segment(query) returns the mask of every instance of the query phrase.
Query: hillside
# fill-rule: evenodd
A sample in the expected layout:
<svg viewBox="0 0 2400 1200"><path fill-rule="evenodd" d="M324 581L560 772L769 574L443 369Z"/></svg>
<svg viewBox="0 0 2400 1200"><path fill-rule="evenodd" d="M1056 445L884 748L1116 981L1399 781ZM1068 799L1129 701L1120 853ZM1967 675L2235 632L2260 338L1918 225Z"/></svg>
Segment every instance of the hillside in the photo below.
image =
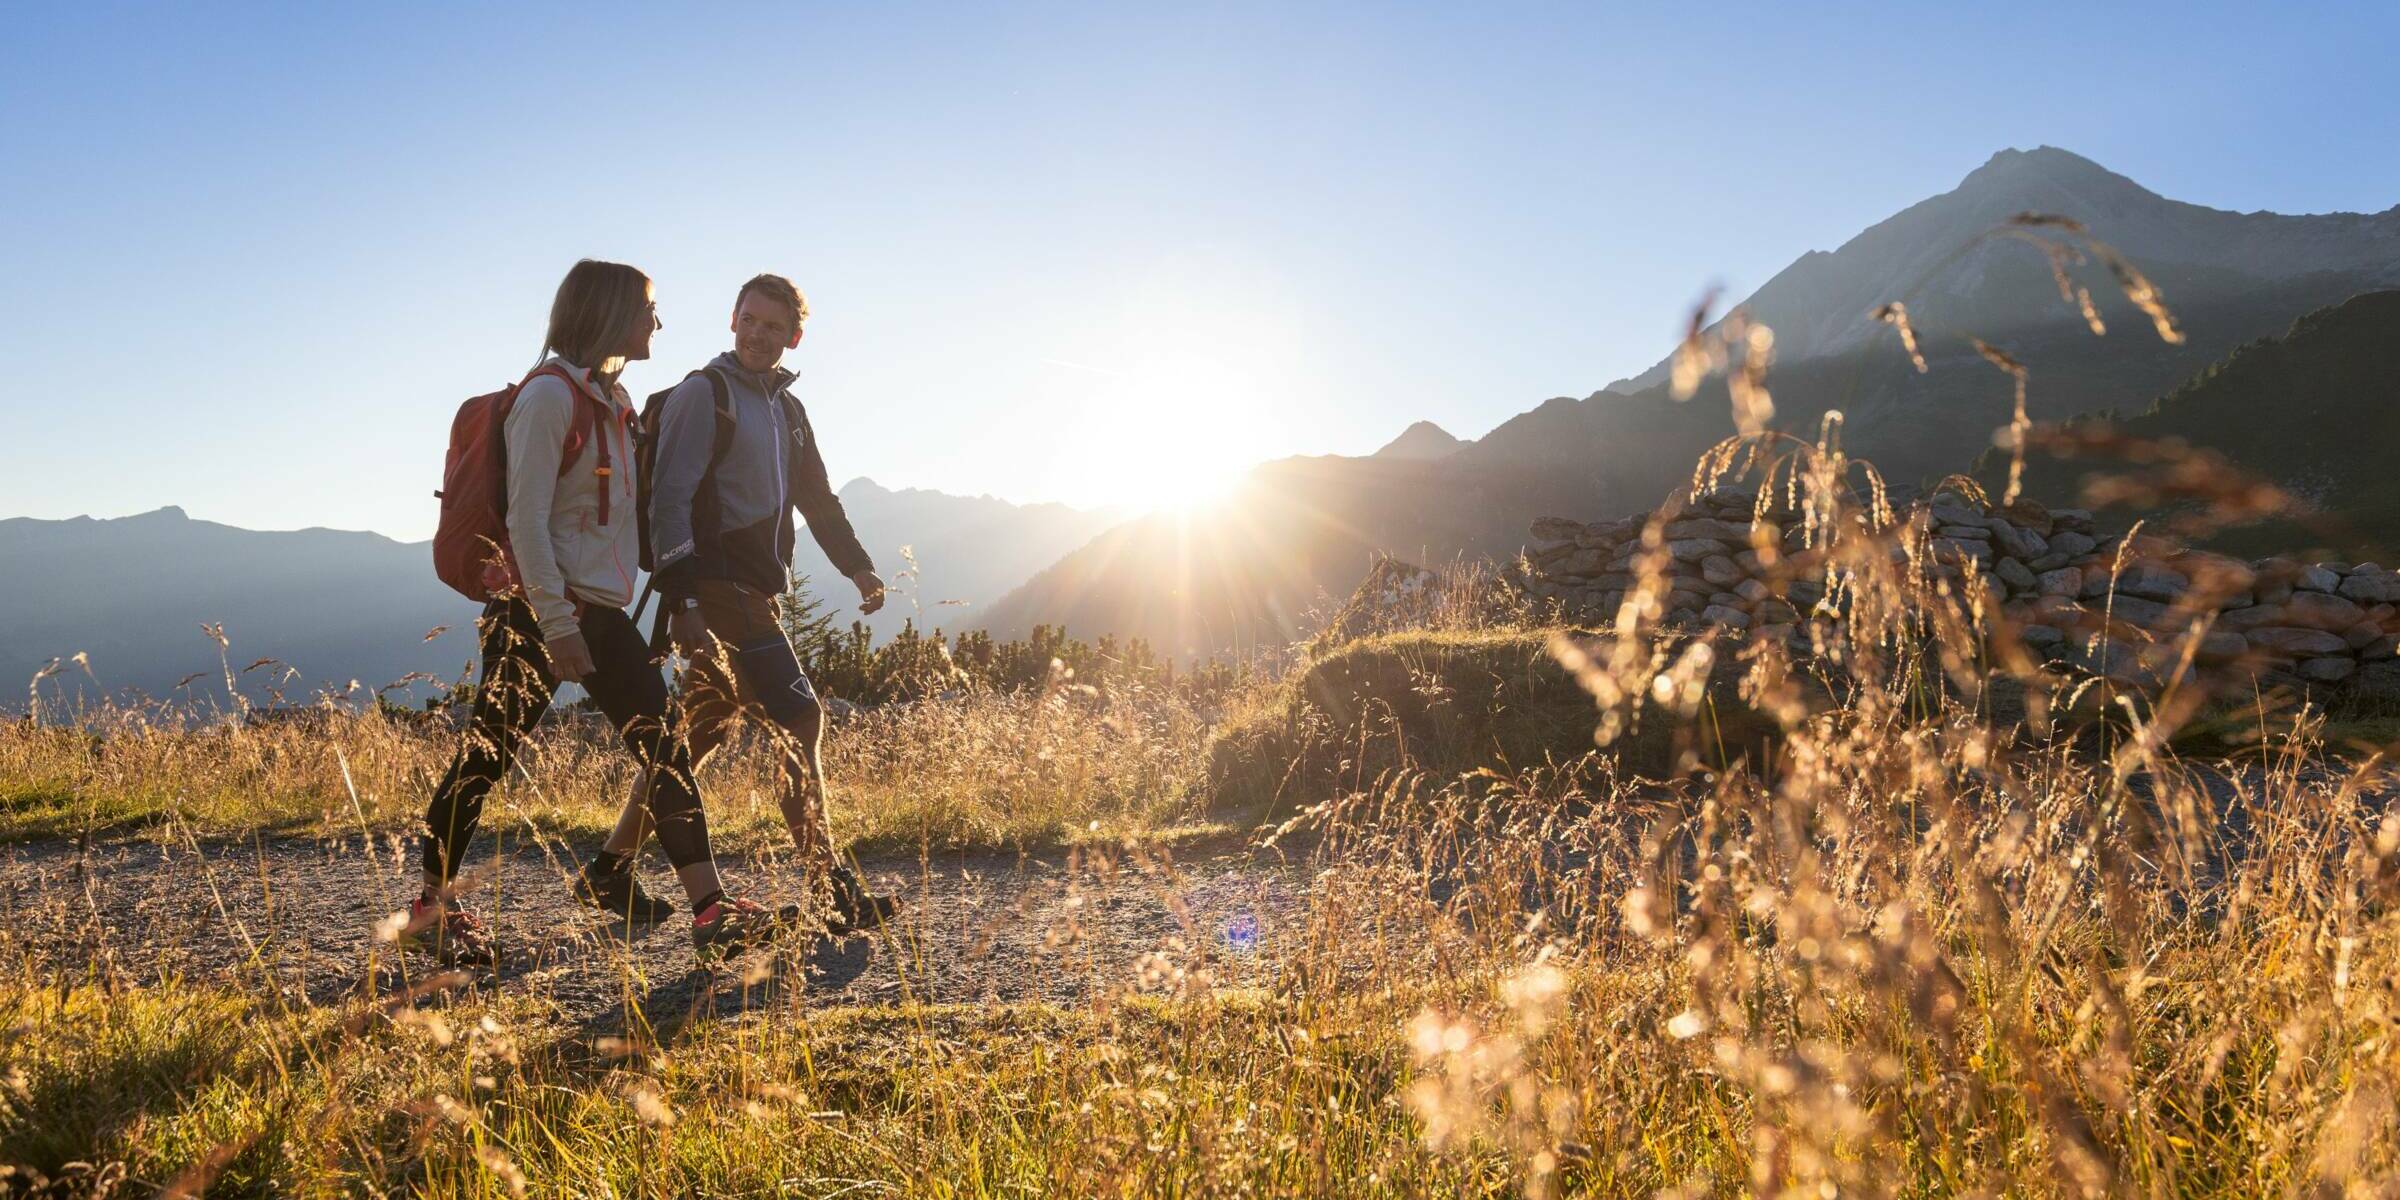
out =
<svg viewBox="0 0 2400 1200"><path fill-rule="evenodd" d="M2327 546L2349 559L2381 557L2387 564L2400 539L2400 479L2391 470L2390 447L2400 443L2400 290L2368 293L2302 317L2280 336L2254 341L2141 410L2103 415L2124 432L2145 439L2175 438L2218 453L2323 511L2338 524L2305 529L2287 521L2261 522L2227 529L2206 540L2216 548L2249 555L2294 546ZM2092 473L2121 469L2111 464L2036 458L2027 463L2028 488L2038 494L2071 496ZM2004 477L2005 461L1994 453L1977 470L1991 479ZM2159 509L2124 510L2122 520L2162 515Z"/></svg>
<svg viewBox="0 0 2400 1200"><path fill-rule="evenodd" d="M295 694L305 697L314 686L383 685L417 670L455 677L472 662L475 607L435 579L426 543L400 543L377 534L319 529L265 533L190 518L178 507L118 519L0 520L0 559L11 567L0 579L0 609L11 616L0 636L0 678L20 684L52 658L88 653L92 674L103 688L163 694L196 672L195 692L224 697L219 648L201 627L221 621L234 670L271 657L299 671ZM256 698L278 672L266 669L243 675L244 690ZM450 632L429 642L427 631L446 624ZM62 683L90 686L78 673Z"/></svg>
<svg viewBox="0 0 2400 1200"><path fill-rule="evenodd" d="M472 624L479 610L435 579L427 546L367 533L318 529L266 533L195 519L172 507L127 518L0 519L0 610L12 617L0 634L0 680L15 688L52 659L87 653L94 678L75 673L45 687L87 695L93 688L161 694L197 673L193 688L223 695L219 650L201 626L221 621L236 672L261 658L273 658L299 671L295 695L306 696L316 686L383 685L415 671L453 678L473 669ZM1118 515L913 489L891 490L860 478L841 492L859 535L901 593L868 623L886 635L914 616L922 624L958 628L978 607L1106 528ZM856 596L806 536L800 537L796 563L828 606L856 618ZM257 700L278 672L264 669L241 676L244 691ZM901 580L903 544L913 546L923 579ZM450 631L429 643L425 633L439 625Z"/></svg>
<svg viewBox="0 0 2400 1200"><path fill-rule="evenodd" d="M1970 333L1997 342L2030 370L2029 410L2036 419L2057 419L2160 396L2245 344L2288 329L2296 317L2400 280L2400 207L2375 216L2232 214L2166 199L2073 154L2049 149L2001 152L1948 193L1910 207L1830 253L1809 252L1744 303L1777 330L1778 363L1770 378L1780 430L1813 439L1826 412L1841 411L1846 448L1901 484L1968 468L2009 418L2010 383L1972 350ZM1186 523L1157 519L1112 531L996 604L986 618L994 633L1020 634L1035 623L1064 621L1071 630L1137 633L1194 650L1287 641L1308 631L1307 613L1350 591L1378 549L1418 559L1512 555L1528 522L1542 515L1597 516L1647 508L1685 480L1701 451L1734 432L1722 380L1677 403L1653 371L1582 399L1555 397L1437 458L1318 458L1270 464L1256 471L1233 503ZM2016 240L1977 240L2013 214L2034 209L2071 215L2136 259L2171 304L2186 340L2170 346L2087 264L2082 268L2110 334L2095 338L2059 298L2043 253ZM1920 375L1870 309L1903 298L1916 314L1930 371Z"/></svg>
<svg viewBox="0 0 2400 1200"><path fill-rule="evenodd" d="M1337 580L1355 582L1378 547L1409 546L1437 558L1466 541L1485 541L1484 505L1442 492L1440 465L1420 460L1326 456L1281 460L1254 469L1231 496L1204 512L1157 512L1114 527L1003 597L985 616L984 626L1000 636L1019 637L1037 625L1061 626L1081 636L1117 632L1147 637L1160 650L1179 655L1205 655L1221 649L1273 647L1303 635L1340 596L1327 594Z"/></svg>
<svg viewBox="0 0 2400 1200"><path fill-rule="evenodd" d="M889 489L863 477L842 486L839 496L862 542L895 592L893 600L872 618L857 615L855 593L806 534L797 539L794 568L809 578L811 591L847 620L864 620L878 635L888 636L912 619L921 628L970 628L994 600L1038 571L1124 519L1119 509L1084 510L1054 503L1020 505L988 496L960 496L927 489ZM909 565L903 546L913 554L917 578L900 578Z"/></svg>

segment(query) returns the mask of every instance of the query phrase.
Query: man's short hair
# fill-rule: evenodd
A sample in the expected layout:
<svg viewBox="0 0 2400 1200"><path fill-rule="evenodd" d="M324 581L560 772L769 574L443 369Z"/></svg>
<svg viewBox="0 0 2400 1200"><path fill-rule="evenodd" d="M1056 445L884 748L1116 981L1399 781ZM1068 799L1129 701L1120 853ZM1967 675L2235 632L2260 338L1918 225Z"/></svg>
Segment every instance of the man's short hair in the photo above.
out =
<svg viewBox="0 0 2400 1200"><path fill-rule="evenodd" d="M785 304L792 311L795 329L805 322L810 312L804 296L792 282L783 276L762 272L745 283L737 295L736 309L754 292L762 293Z"/></svg>

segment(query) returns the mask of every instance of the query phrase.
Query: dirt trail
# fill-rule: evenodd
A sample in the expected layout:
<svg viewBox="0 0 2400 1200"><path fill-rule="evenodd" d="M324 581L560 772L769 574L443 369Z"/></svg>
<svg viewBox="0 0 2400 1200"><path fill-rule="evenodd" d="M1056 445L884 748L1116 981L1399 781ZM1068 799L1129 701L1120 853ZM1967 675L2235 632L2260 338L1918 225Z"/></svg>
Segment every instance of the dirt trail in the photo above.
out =
<svg viewBox="0 0 2400 1200"><path fill-rule="evenodd" d="M1302 871L1225 849L1180 863L1072 861L1063 855L962 854L862 862L875 885L904 899L904 914L881 932L841 938L795 936L708 971L696 968L685 912L655 926L627 926L574 904L566 886L581 856L555 840L525 837L477 850L467 903L495 928L502 961L475 984L545 996L562 1018L602 1034L625 1028L635 1011L654 1024L677 1023L695 1011L729 1012L772 1005L1041 1000L1068 1001L1171 982L1176 971L1204 971L1220 986L1273 984L1283 944L1300 936ZM291 1000L325 1004L364 989L386 990L433 969L427 955L399 955L374 932L416 887L415 867L396 839L353 836L166 845L141 839L81 848L69 840L0 847L0 948L50 971L112 970L152 982L166 975L275 990ZM720 859L734 890L764 900L799 898L790 867L770 857ZM643 874L653 892L682 900L663 864L647 863Z"/></svg>

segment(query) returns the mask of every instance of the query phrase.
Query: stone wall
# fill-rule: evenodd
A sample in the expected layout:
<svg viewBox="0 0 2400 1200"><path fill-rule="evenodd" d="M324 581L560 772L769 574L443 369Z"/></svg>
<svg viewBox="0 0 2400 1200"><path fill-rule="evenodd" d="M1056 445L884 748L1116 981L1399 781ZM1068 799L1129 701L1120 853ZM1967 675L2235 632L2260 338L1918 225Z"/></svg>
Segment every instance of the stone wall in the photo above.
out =
<svg viewBox="0 0 2400 1200"><path fill-rule="evenodd" d="M2203 673L2225 683L2291 686L2329 693L2400 699L2400 573L2375 564L2305 563L2278 557L2246 561L2184 548L2161 538L2101 534L2089 512L2022 503L1997 510L1946 495L1900 513L1917 539L1927 574L1959 582L1977 574L2027 648L2054 663L2131 682L2155 684L2176 662L2173 644L2204 604L2215 617L2195 656ZM1666 624L1686 628L1714 627L1806 644L1801 622L1827 617L1824 573L1810 570L1793 515L1771 507L1759 520L1756 494L1730 488L1702 495L1670 516L1662 532L1673 566ZM1597 524L1549 517L1533 523L1526 583L1533 596L1556 601L1569 620L1612 621L1633 579L1646 514ZM1772 546L1786 561L1770 569L1758 551Z"/></svg>

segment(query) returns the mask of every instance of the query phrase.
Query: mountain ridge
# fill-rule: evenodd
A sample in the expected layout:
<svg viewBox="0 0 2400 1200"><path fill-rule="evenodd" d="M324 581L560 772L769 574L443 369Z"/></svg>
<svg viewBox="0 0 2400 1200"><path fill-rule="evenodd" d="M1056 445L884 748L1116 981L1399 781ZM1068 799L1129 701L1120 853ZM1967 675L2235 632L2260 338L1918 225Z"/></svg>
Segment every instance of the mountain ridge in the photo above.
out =
<svg viewBox="0 0 2400 1200"><path fill-rule="evenodd" d="M194 687L221 700L227 664L252 702L265 699L278 670L243 671L243 665L270 658L291 668L286 696L304 697L320 686L345 691L352 680L373 689L417 673L449 680L473 674L475 605L437 581L428 544L374 532L329 529L257 530L193 517L179 505L116 517L0 518L0 610L13 618L0 634L0 680L29 680L49 662L84 654L91 668L43 681L45 700L165 693L195 674ZM1121 513L1051 504L1019 506L990 497L956 497L928 489L886 489L863 478L844 485L845 506L897 593L881 614L863 620L884 637L909 620L958 627L962 610L936 603L953 583L992 598L1121 518ZM804 535L794 561L837 619L857 600ZM899 545L919 544L922 580L903 578ZM231 645L222 651L203 629L220 626Z"/></svg>
<svg viewBox="0 0 2400 1200"><path fill-rule="evenodd" d="M1456 451L1467 443L1430 420L1420 420L1411 424L1401 433L1368 456L1376 458L1424 460L1440 458Z"/></svg>
<svg viewBox="0 0 2400 1200"><path fill-rule="evenodd" d="M2400 543L2400 481L2389 472L2384 449L2400 436L2400 289L2365 293L2298 317L2286 331L2247 343L2213 366L2140 408L2087 413L2079 422L2106 423L2122 434L2153 441L2167 440L2214 453L2316 508L2330 524L2276 517L2212 531L2200 540L2209 547L2239 554L2264 554L2304 546L2326 547L2332 556L2390 556ZM2043 495L2076 496L2091 476L2139 469L2125 464L2062 460L2036 454L2026 460L2025 486ZM2005 480L2008 459L1994 450L1977 463L1976 474L1995 485ZM2121 522L2172 517L2186 505L2119 509Z"/></svg>
<svg viewBox="0 0 2400 1200"><path fill-rule="evenodd" d="M1778 359L1805 359L1857 348L1884 334L1867 314L1886 300L1907 300L1921 327L1969 328L1987 334L2009 332L2044 306L2029 303L2049 288L2047 268L2036 271L1997 304L1961 305L1957 289L1911 295L1950 274L1971 286L1996 251L2027 252L1984 237L2021 211L2058 213L2079 220L2153 277L2201 260L2244 276L2289 277L2313 271L2360 269L2388 283L2400 283L2400 203L2376 213L2287 214L2264 210L2242 213L2172 200L2073 152L2046 145L2031 150L2001 149L1949 191L1917 202L1868 227L1831 252L1812 250L1802 254L1739 305L1776 330ZM2080 276L2115 324L2133 315L2095 264L2085 263ZM1637 376L1611 383L1604 391L1630 395L1666 381L1670 357ZM2201 299L2168 293L2168 303ZM2366 237L2366 256L2352 234Z"/></svg>
<svg viewBox="0 0 2400 1200"><path fill-rule="evenodd" d="M1768 378L1779 432L1812 441L1837 412L1845 447L1900 484L1968 468L2008 419L2010 383L1975 350L1975 337L1998 344L2028 369L2030 415L2048 421L2163 394L2247 342L2285 329L2297 316L2400 281L2400 205L2378 215L2236 214L2170 200L2071 152L2048 147L1995 154L1951 191L1910 204L1828 251L1805 252L1739 306L1776 330L1776 364ZM995 603L986 617L995 635L1015 636L1034 623L1065 623L1070 632L1146 635L1167 649L1206 652L1195 636L1237 646L1291 640L1307 633L1304 613L1328 608L1358 582L1374 555L1507 558L1535 516L1601 516L1647 509L1688 478L1699 454L1734 432L1723 378L1678 402L1657 368L1582 398L1552 397L1433 462L1339 459L1301 470L1282 462L1259 468L1241 489L1254 512L1230 511L1209 528L1147 526L1148 536L1102 538ZM2069 272L2090 289L2109 334L2096 338L2060 296L2044 253L2006 231L2009 217L2034 209L2061 211L2131 258L2162 290L2183 331L2181 344L2163 343L2098 262L2088 257ZM1891 330L1870 318L1874 306L1896 298L1908 302L1931 373L1915 371ZM1208 551L1240 555L1240 562L1194 560Z"/></svg>
<svg viewBox="0 0 2400 1200"><path fill-rule="evenodd" d="M887 488L862 475L838 489L859 538L893 593L883 610L871 616L856 612L857 597L806 532L796 539L793 567L809 580L809 590L844 624L858 620L879 636L889 637L911 622L920 630L968 628L989 604L1045 566L1081 546L1129 515L1117 508L1083 509L1056 502L1018 504L987 495L965 496L922 488Z"/></svg>

